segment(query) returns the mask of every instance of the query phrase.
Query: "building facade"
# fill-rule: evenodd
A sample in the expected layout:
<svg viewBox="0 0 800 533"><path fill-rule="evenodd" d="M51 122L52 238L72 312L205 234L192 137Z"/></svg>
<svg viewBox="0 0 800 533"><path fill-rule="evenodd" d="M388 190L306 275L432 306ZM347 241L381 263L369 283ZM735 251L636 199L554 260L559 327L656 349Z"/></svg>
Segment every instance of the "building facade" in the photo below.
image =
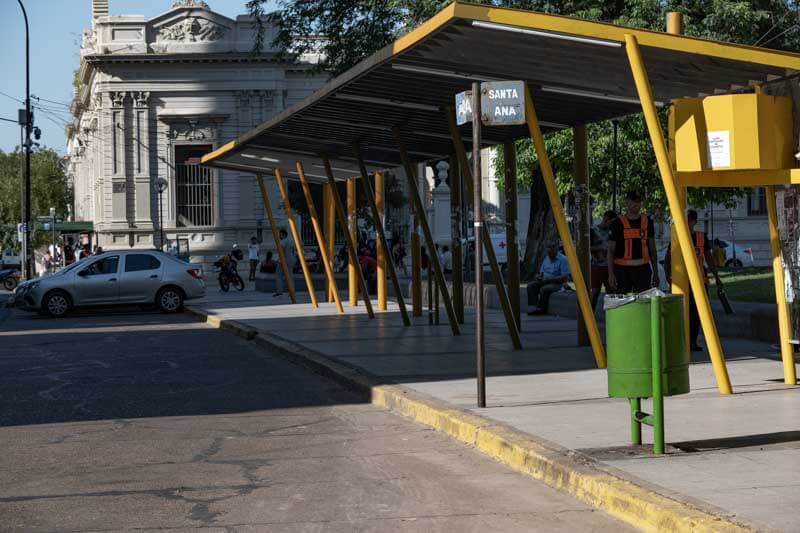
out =
<svg viewBox="0 0 800 533"><path fill-rule="evenodd" d="M275 29L267 20L264 52L253 54L256 24L250 16L239 16L234 20L213 12L203 0L175 1L167 12L148 20L142 16L110 15L108 0L93 0L92 28L84 32L72 111L74 119L67 132L69 171L75 191L74 219L93 221L98 244L106 249L159 247L162 227L166 239L187 239L193 261L207 262L236 243L245 244L253 235L262 241L272 241L256 178L251 174L201 168L199 158L316 91L327 77L314 70L315 56L302 57L297 63L284 62L270 45ZM286 220L274 181L269 180L277 218ZM165 179L166 187L160 195L157 184Z"/></svg>

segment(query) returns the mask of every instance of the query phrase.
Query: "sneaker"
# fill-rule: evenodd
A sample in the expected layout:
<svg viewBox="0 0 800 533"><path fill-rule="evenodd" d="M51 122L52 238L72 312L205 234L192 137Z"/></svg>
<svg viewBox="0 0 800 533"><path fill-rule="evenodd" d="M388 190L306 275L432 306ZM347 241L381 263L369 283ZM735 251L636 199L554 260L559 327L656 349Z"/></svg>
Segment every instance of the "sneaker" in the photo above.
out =
<svg viewBox="0 0 800 533"><path fill-rule="evenodd" d="M282 293L278 292L277 292L273 294L273 297L278 297L282 295Z"/></svg>

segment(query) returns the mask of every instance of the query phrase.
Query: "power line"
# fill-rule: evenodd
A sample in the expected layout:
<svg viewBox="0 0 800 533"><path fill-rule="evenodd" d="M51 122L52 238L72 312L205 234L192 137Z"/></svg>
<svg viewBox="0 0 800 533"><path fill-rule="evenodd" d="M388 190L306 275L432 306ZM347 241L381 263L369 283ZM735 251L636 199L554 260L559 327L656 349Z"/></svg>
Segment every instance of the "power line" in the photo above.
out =
<svg viewBox="0 0 800 533"><path fill-rule="evenodd" d="M19 103L24 105L25 102L24 101L9 95L8 94L1 91L0 90L0 95L6 96L6 97L11 99Z"/></svg>
<svg viewBox="0 0 800 533"><path fill-rule="evenodd" d="M31 95L31 98L41 102L41 101L59 105L67 108L71 108L71 104L69 104L57 101L51 100L34 95Z"/></svg>

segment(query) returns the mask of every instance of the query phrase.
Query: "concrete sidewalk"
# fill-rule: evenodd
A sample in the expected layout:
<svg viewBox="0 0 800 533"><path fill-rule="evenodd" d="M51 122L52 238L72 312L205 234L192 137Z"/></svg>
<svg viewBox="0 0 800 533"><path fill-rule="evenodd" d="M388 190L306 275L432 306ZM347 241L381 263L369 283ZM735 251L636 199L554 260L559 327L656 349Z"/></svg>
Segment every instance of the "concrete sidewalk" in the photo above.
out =
<svg viewBox="0 0 800 533"><path fill-rule="evenodd" d="M390 310L370 321L359 307L338 316L331 303L314 310L307 304L289 305L287 300L249 291L242 293L218 293L211 289L207 299L193 305L226 320L235 320L381 378L384 382L401 385L564 447L587 454L621 476L668 497L690 502L699 508L762 528L798 531L796 511L800 504L800 390L783 385L780 357L770 345L751 341L722 339L735 394L726 398L718 394L707 357L697 357L690 370L693 393L666 399L668 456L656 458L648 450L629 447L629 408L626 401L607 398L605 371L595 369L591 350L575 347L575 322L551 317L523 318L523 351L513 351L500 312L490 311L487 317L487 409L475 409L474 340L471 312L460 337L452 337L442 309L440 326L428 325L427 316L415 319L414 327L404 329L398 312ZM645 442L650 442L649 429L643 429Z"/></svg>

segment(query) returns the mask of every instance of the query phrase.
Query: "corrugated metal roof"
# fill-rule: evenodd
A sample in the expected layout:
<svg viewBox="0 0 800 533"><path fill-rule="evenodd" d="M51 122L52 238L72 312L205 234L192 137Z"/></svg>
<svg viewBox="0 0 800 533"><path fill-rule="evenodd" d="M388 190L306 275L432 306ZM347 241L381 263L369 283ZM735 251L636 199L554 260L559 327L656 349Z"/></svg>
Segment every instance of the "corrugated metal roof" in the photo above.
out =
<svg viewBox="0 0 800 533"><path fill-rule="evenodd" d="M392 128L398 127L412 159L423 162L446 157L452 151L446 108L453 105L455 93L469 89L472 81L521 79L529 82L543 130L550 131L640 112L640 108L624 46L624 34L634 34L638 38L656 100L662 102L762 82L800 68L800 55L796 54L718 42L518 10L454 3L418 28L325 85L313 95L202 159L205 165L270 174L276 166L293 179L296 159L302 161L311 179L325 179L321 155L330 157L338 179L358 174L352 147L358 143L370 170L395 167L401 164ZM525 125L483 128L483 143L491 145L529 135ZM465 125L461 129L469 150L471 126Z"/></svg>

